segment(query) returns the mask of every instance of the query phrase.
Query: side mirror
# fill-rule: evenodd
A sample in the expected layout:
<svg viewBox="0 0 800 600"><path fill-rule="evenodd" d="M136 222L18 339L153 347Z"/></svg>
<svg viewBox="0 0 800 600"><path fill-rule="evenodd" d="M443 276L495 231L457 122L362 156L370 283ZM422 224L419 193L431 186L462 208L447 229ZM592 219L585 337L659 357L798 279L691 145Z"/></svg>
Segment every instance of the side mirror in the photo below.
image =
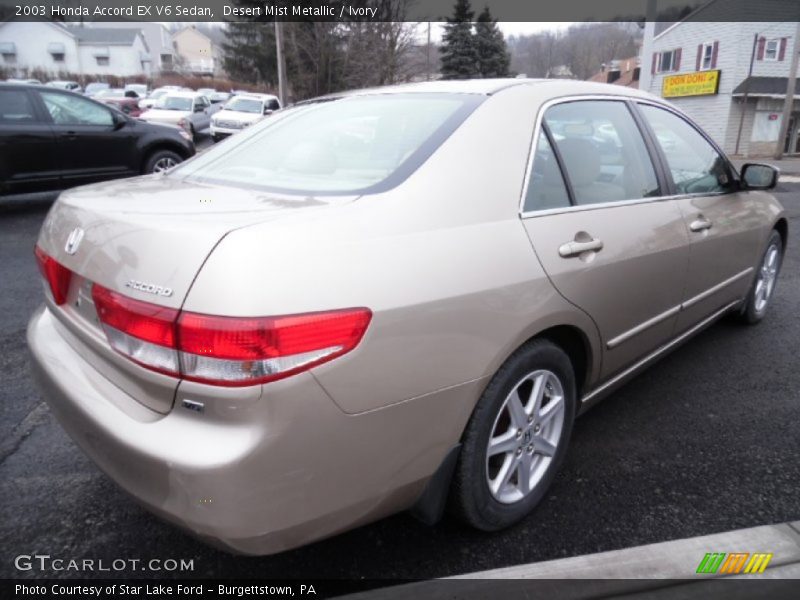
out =
<svg viewBox="0 0 800 600"><path fill-rule="evenodd" d="M741 173L741 177L747 189L760 190L768 190L774 188L777 183L779 175L779 169L771 165L758 163L747 163L742 168Z"/></svg>
<svg viewBox="0 0 800 600"><path fill-rule="evenodd" d="M122 114L117 112L112 112L113 124L113 129L118 130L125 126L129 120Z"/></svg>
<svg viewBox="0 0 800 600"><path fill-rule="evenodd" d="M271 109L267 107L266 106L263 110L263 114L265 115L269 115L273 113L274 111Z"/></svg>

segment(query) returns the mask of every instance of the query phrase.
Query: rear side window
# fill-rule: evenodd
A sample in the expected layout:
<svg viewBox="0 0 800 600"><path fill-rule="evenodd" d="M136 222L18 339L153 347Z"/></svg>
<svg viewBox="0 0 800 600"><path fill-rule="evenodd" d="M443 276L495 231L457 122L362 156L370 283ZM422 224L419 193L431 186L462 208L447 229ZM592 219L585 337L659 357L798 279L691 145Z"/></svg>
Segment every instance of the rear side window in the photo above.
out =
<svg viewBox="0 0 800 600"><path fill-rule="evenodd" d="M524 208L526 212L564 207L570 205L569 195L557 160L545 132L541 131L538 140L532 169L526 194Z"/></svg>
<svg viewBox="0 0 800 600"><path fill-rule="evenodd" d="M640 109L653 131L659 145L664 153L677 193L682 194L700 193L701 194L725 192L731 190L734 184L725 161L712 145L691 125L683 119L666 110L649 105L640 105Z"/></svg>
<svg viewBox="0 0 800 600"><path fill-rule="evenodd" d="M555 105L548 109L544 118L563 163L577 205L612 202L653 197L661 195L656 173L643 138L626 104L618 101L576 101Z"/></svg>
<svg viewBox="0 0 800 600"><path fill-rule="evenodd" d="M402 181L428 157L484 98L476 95L414 93L358 96L300 106L283 112L281 118L267 119L248 134L237 136L229 143L211 149L195 160L173 169L172 176L288 193L331 194L371 193L390 188Z"/></svg>
<svg viewBox="0 0 800 600"><path fill-rule="evenodd" d="M29 96L24 90L0 90L0 123L7 124L25 124L37 121L33 105Z"/></svg>

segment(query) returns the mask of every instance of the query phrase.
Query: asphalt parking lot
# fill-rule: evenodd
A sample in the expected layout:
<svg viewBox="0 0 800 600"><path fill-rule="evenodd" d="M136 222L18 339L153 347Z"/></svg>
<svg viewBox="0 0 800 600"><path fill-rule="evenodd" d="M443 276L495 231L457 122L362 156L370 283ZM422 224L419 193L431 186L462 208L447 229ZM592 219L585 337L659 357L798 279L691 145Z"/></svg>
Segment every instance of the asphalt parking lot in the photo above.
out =
<svg viewBox="0 0 800 600"><path fill-rule="evenodd" d="M43 554L70 559L160 558L194 559L194 571L182 576L305 578L429 578L590 553L800 518L800 318L800 184L783 184L777 193L790 214L790 244L770 315L761 325L748 328L726 321L716 324L579 419L568 458L552 489L535 513L513 529L494 534L478 533L448 519L433 528L420 524L408 515L399 515L311 546L272 557L243 559L211 548L147 513L124 494L78 450L50 415L30 380L24 328L42 293L31 249L49 203L0 207L0 373L0 491L2 551L0 577L43 576L37 571L18 572L12 563L18 554ZM162 576L166 574L122 572L110 575ZM58 576L84 576L66 572Z"/></svg>

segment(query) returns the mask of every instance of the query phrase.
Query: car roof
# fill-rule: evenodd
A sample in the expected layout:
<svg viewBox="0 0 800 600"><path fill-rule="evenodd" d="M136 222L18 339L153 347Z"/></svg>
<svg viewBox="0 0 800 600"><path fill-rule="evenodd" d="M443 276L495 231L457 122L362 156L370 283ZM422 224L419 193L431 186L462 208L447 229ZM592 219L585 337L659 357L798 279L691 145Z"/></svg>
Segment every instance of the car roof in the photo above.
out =
<svg viewBox="0 0 800 600"><path fill-rule="evenodd" d="M342 97L366 95L412 93L476 94L481 95L492 95L513 87L534 85L538 86L554 97L579 94L618 95L633 97L652 97L651 95L631 88L615 85L586 81L562 79L504 78L494 79L446 80L399 84L390 86L362 89L332 94L297 103L311 102Z"/></svg>
<svg viewBox="0 0 800 600"><path fill-rule="evenodd" d="M277 97L273 95L256 93L244 93L240 94L236 94L236 98L249 98L253 99L264 100L277 99Z"/></svg>
<svg viewBox="0 0 800 600"><path fill-rule="evenodd" d="M194 98L199 97L204 95L197 92L192 91L188 91L170 90L166 96L175 97Z"/></svg>

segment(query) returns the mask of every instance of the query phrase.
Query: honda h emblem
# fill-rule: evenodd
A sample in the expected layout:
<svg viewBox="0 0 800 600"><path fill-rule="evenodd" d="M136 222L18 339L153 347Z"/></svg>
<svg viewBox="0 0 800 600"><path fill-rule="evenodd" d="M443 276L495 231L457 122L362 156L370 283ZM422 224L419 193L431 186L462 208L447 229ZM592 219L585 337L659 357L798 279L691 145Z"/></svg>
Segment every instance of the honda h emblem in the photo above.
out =
<svg viewBox="0 0 800 600"><path fill-rule="evenodd" d="M72 230L67 239L65 247L65 252L70 255L74 255L76 253L84 235L84 230L77 226L76 228Z"/></svg>

